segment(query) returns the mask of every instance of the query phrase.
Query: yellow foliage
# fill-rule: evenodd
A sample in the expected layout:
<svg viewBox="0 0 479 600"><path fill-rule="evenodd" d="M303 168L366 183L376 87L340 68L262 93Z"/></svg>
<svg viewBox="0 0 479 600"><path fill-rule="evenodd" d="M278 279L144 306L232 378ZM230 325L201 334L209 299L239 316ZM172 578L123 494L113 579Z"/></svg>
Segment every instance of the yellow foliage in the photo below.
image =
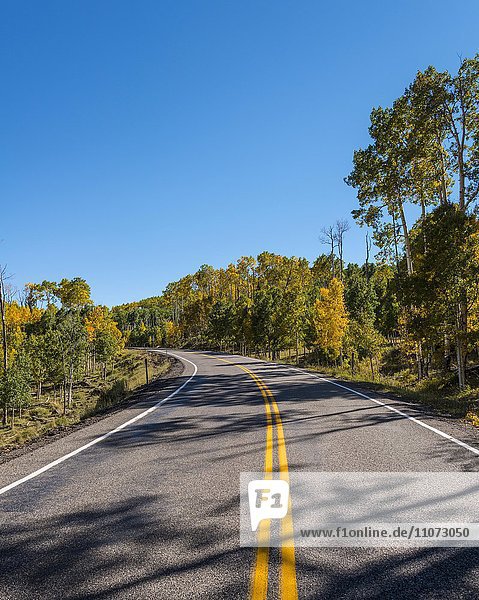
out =
<svg viewBox="0 0 479 600"><path fill-rule="evenodd" d="M90 343L94 342L98 333L107 333L110 335L122 346L122 332L118 329L117 324L111 317L107 308L100 306L95 306L88 314L85 319L85 327L87 334L88 340Z"/></svg>
<svg viewBox="0 0 479 600"><path fill-rule="evenodd" d="M95 338L95 333L101 329L105 320L104 309L103 311L102 307L97 306L89 313L85 319L85 326L89 342L93 342Z"/></svg>
<svg viewBox="0 0 479 600"><path fill-rule="evenodd" d="M171 321L167 321L165 325L166 345L170 347L178 345L180 341L181 337L181 329L178 325Z"/></svg>
<svg viewBox="0 0 479 600"><path fill-rule="evenodd" d="M333 278L328 288L321 288L319 292L319 297L315 302L313 308L313 320L316 336L316 342L319 348L334 359L338 357L340 353L347 326L348 320L347 314L344 302L344 290L343 285L340 280Z"/></svg>
<svg viewBox="0 0 479 600"><path fill-rule="evenodd" d="M19 346L21 345L25 338L25 325L36 322L41 318L42 311L35 308L33 310L26 306L21 306L16 302L12 302L5 305L5 314L7 333L7 337L9 353L14 356Z"/></svg>
<svg viewBox="0 0 479 600"><path fill-rule="evenodd" d="M466 415L466 420L470 422L473 426L478 427L479 427L479 417L475 412L471 411L469 411Z"/></svg>

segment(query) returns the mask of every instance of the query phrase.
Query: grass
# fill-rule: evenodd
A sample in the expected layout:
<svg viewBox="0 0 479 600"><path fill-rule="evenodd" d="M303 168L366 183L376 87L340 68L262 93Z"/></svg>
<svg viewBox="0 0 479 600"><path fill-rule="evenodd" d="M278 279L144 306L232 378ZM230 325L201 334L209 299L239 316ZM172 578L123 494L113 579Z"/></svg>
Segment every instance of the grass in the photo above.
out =
<svg viewBox="0 0 479 600"><path fill-rule="evenodd" d="M67 410L67 414L63 416L63 405L59 393L54 394L53 388L45 387L40 399L32 398L32 403L23 413L21 418L16 417L14 429L10 425L5 428L0 427L0 450L9 451L58 429L76 424L87 418L103 412L109 408L126 400L131 393L146 382L144 358L148 355L150 381L160 377L170 369L170 361L159 354L150 354L140 351L124 350L117 357L113 367L107 371L107 378L105 382L101 370L85 377L74 386L72 406Z"/></svg>
<svg viewBox="0 0 479 600"><path fill-rule="evenodd" d="M451 416L459 418L464 417L472 410L479 395L479 389L470 387L460 391L453 381L452 377L432 377L426 378L419 382L410 372L401 371L393 375L379 374L374 377L364 369L352 375L350 370L344 368L323 366L309 366L308 368L348 381L352 381L376 391L386 393L407 402L419 403Z"/></svg>
<svg viewBox="0 0 479 600"><path fill-rule="evenodd" d="M462 390L457 387L455 374L444 375L438 372L419 382L412 368L396 363L394 351L387 353L386 366L382 366L378 373L377 362L374 361L375 376L371 373L369 361L364 360L358 363L354 375L349 367L329 366L315 363L309 354L305 356L300 354L299 366L347 381L354 382L369 389L388 394L407 402L413 402L427 406L441 413L457 418L465 418L476 426L479 426L479 377L471 373L468 378L469 386ZM289 352L282 352L275 361L290 364L294 362L294 356ZM268 360L264 355L259 357Z"/></svg>

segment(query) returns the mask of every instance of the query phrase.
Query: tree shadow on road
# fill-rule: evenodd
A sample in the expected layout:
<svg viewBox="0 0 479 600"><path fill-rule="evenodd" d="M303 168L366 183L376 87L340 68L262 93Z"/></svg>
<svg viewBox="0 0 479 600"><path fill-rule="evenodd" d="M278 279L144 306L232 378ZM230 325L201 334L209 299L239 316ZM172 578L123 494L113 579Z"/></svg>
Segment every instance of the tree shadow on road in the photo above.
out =
<svg viewBox="0 0 479 600"><path fill-rule="evenodd" d="M185 518L177 521L162 515L162 497L149 495L136 497L104 506L97 502L65 514L59 506L59 515L42 518L28 519L21 523L14 522L1 526L0 559L0 598L54 599L117 598L245 598L247 591L254 550L240 548L238 532L226 529L222 521L223 515L206 512L202 521Z"/></svg>

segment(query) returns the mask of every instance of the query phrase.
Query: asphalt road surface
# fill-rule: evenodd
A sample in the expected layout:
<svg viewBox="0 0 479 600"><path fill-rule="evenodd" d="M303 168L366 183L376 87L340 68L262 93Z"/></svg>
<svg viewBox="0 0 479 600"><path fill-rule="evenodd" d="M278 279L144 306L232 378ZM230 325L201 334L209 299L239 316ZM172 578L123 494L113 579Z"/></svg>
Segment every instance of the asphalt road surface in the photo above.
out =
<svg viewBox="0 0 479 600"><path fill-rule="evenodd" d="M479 598L479 553L475 548L355 549L298 548L259 550L239 545L239 473L263 471L268 461L268 439L274 429L274 443L271 468L296 471L479 471L479 439L475 429L462 423L431 416L412 406L360 390L360 394L308 373L239 356L175 351L185 366L182 375L170 378L163 390L146 393L139 403L3 464L0 469L0 599L76 599L95 598L150 599L322 598L326 599L391 598Z"/></svg>

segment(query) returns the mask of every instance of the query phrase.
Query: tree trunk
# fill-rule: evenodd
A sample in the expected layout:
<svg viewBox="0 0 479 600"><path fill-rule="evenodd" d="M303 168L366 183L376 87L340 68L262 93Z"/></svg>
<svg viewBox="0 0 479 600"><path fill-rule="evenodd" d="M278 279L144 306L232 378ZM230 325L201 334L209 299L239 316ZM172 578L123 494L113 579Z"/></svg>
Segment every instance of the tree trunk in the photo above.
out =
<svg viewBox="0 0 479 600"><path fill-rule="evenodd" d="M440 156L441 168L441 174L440 201L441 205L447 205L447 185L446 181L447 173L444 159L444 155L442 149L442 144L441 137L439 136L439 144L441 147L441 151L439 152Z"/></svg>
<svg viewBox="0 0 479 600"><path fill-rule="evenodd" d="M421 206L421 219L422 225L424 225L426 220L426 207L424 199L421 194L421 200L420 198ZM425 229L426 228L422 227L423 247L423 251L425 254L427 247L427 243Z"/></svg>
<svg viewBox="0 0 479 600"><path fill-rule="evenodd" d="M0 311L2 330L2 338L3 360L3 367L5 374L8 367L8 361L7 338L6 328L5 307L5 300L4 285L3 272L4 271L0 270Z"/></svg>
<svg viewBox="0 0 479 600"><path fill-rule="evenodd" d="M458 373L458 385L462 390L465 386L465 372L464 355L464 351L460 334L458 333L456 345L456 350Z"/></svg>
<svg viewBox="0 0 479 600"><path fill-rule="evenodd" d="M444 350L443 367L445 372L450 372L451 358L450 340L448 335L447 332L444 336Z"/></svg>
<svg viewBox="0 0 479 600"><path fill-rule="evenodd" d="M72 393L73 385L74 365L70 364L69 370L68 381L68 407L70 408L72 404Z"/></svg>
<svg viewBox="0 0 479 600"><path fill-rule="evenodd" d="M371 247L371 244L369 239L369 235L370 234L366 233L366 259L365 263L366 277L368 283L370 278L369 273L369 259Z"/></svg>
<svg viewBox="0 0 479 600"><path fill-rule="evenodd" d="M408 275L412 275L414 271L411 249L409 233L405 216L403 204L399 202L401 223L403 233L405 250ZM419 382L423 377L422 368L422 350L421 343L417 341L416 346L416 358L418 378Z"/></svg>
<svg viewBox="0 0 479 600"><path fill-rule="evenodd" d="M418 381L421 381L423 378L423 365L422 346L421 342L416 342L416 351L415 349L417 367Z"/></svg>
<svg viewBox="0 0 479 600"><path fill-rule="evenodd" d="M463 211L465 211L465 178L463 156L463 150L458 147L458 168L459 190L459 208Z"/></svg>
<svg viewBox="0 0 479 600"><path fill-rule="evenodd" d="M65 415L67 411L67 407L66 388L66 379L64 379L63 382L61 391L63 396L63 414Z"/></svg>
<svg viewBox="0 0 479 600"><path fill-rule="evenodd" d="M398 246L397 231L396 218L394 214L392 215L393 225L393 235L394 245L395 257L396 267L399 271L399 253Z"/></svg>
<svg viewBox="0 0 479 600"><path fill-rule="evenodd" d="M330 257L331 261L331 266L332 278L336 277L335 276L335 272L334 249L334 241L332 241L331 244L332 250L331 248L331 253Z"/></svg>
<svg viewBox="0 0 479 600"><path fill-rule="evenodd" d="M467 307L465 301L460 301L458 304L456 314L456 351L458 375L458 383L460 388L463 389L466 383L465 370L465 353L466 355L465 341L467 330Z"/></svg>
<svg viewBox="0 0 479 600"><path fill-rule="evenodd" d="M413 265L409 233L406 219L402 202L399 204L400 210L400 215L402 228L403 232L405 251L406 255L406 259L408 274L410 275L414 273Z"/></svg>

